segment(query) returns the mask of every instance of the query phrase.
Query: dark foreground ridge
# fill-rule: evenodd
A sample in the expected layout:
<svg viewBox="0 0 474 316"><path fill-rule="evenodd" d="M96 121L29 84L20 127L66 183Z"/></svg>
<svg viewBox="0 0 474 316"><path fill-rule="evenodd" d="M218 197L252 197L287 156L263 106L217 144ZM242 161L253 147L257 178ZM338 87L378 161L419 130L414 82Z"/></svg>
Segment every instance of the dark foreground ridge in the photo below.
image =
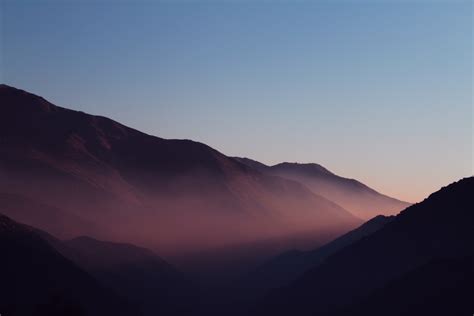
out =
<svg viewBox="0 0 474 316"><path fill-rule="evenodd" d="M428 311L430 315L445 315L446 311L454 311L449 315L470 315L474 309L472 280L473 276L472 257L474 253L474 177L469 177L452 184L432 194L425 200L406 209L392 221L376 232L330 256L323 264L314 268L286 287L276 291L264 299L257 307L257 314L263 312L274 315L353 315L353 311L360 311L361 315L376 315L385 314L388 308L393 315L406 310L411 315L419 315L410 309L414 301L416 311ZM396 307L383 306L382 302L393 303Z"/></svg>
<svg viewBox="0 0 474 316"><path fill-rule="evenodd" d="M22 316L27 315L106 315L110 314L121 315L140 315L139 308L114 292L101 285L97 280L59 253L44 239L38 231L30 227L16 223L7 217L0 214L0 250L4 255L0 261L0 311L2 315Z"/></svg>

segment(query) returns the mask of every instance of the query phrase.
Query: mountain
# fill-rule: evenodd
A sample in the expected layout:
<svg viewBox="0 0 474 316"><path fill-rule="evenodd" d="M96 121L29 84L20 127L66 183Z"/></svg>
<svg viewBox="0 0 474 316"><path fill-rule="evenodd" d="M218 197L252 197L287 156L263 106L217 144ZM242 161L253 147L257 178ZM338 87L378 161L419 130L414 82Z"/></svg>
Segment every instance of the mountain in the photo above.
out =
<svg viewBox="0 0 474 316"><path fill-rule="evenodd" d="M467 287L458 281L460 277L457 269L471 273L465 277L472 278L472 257L474 253L474 194L474 177L469 177L452 184L432 194L422 202L409 207L378 231L342 249L329 257L321 264L311 269L288 286L273 292L258 305L255 311L275 315L326 315L337 314L339 309L347 307L346 314L352 314L351 305L355 312L360 305L361 310L370 309L373 304L377 304L378 295L387 302L394 301L400 310L409 309L411 301L418 301L418 305L437 306L441 304L439 298L443 299L442 293L450 292L450 288L464 294L458 297L459 305L453 306L451 310L462 309L457 315L472 314L472 287ZM390 297L390 293L400 293L405 291L405 295ZM416 287L426 289L426 294L415 291ZM386 305L378 314L393 308ZM370 304L364 305L364 300L369 300ZM420 303L418 299L427 300ZM436 294L437 289L443 292ZM370 301L372 296L375 301Z"/></svg>
<svg viewBox="0 0 474 316"><path fill-rule="evenodd" d="M470 311L474 310L474 302L472 298L474 294L474 256L470 256L462 258L454 258L435 260L416 269L391 282L382 288L375 291L363 301L343 309L336 315L362 315L375 316L381 313L391 316L408 315L470 315Z"/></svg>
<svg viewBox="0 0 474 316"><path fill-rule="evenodd" d="M18 215L27 224L34 224L63 239L86 234L101 240L123 240L153 249L171 256L263 240L275 240L275 251L281 251L288 247L283 244L289 236L306 236L311 242L329 239L359 225L361 221L337 204L313 192L298 182L262 173L203 144L188 140L169 140L145 134L104 117L90 115L56 106L36 95L4 85L0 85L0 192L5 199L9 199L8 215L15 219ZM60 219L60 225L50 225L54 218ZM33 215L28 204L38 205Z"/></svg>
<svg viewBox="0 0 474 316"><path fill-rule="evenodd" d="M368 220L380 214L387 215L395 214L409 206L411 204L384 195L356 180L342 177L331 172L322 166L314 163L290 163L286 162L271 166L246 158L234 157L236 160L245 164L264 173L281 177L297 181L305 185L315 193L325 197L341 206L360 218Z"/></svg>
<svg viewBox="0 0 474 316"><path fill-rule="evenodd" d="M0 250L3 255L0 261L0 313L7 315L134 315L140 315L138 308L131 304L111 290L103 286L95 279L56 251L41 235L36 229L18 223L0 214Z"/></svg>
<svg viewBox="0 0 474 316"><path fill-rule="evenodd" d="M64 241L50 240L58 251L94 277L102 284L136 304L145 316L162 314L171 315L187 315L197 307L196 289L176 269L150 250L129 244L101 241L86 236L82 236L73 239Z"/></svg>
<svg viewBox="0 0 474 316"><path fill-rule="evenodd" d="M314 250L308 251L302 251L294 250L283 253L268 261L254 270L243 278L242 282L242 290L249 296L256 296L265 294L268 290L278 288L288 284L302 275L307 271L323 263L329 256L346 247L368 236L377 231L393 220L394 216L388 216L379 215L368 221L357 228Z"/></svg>

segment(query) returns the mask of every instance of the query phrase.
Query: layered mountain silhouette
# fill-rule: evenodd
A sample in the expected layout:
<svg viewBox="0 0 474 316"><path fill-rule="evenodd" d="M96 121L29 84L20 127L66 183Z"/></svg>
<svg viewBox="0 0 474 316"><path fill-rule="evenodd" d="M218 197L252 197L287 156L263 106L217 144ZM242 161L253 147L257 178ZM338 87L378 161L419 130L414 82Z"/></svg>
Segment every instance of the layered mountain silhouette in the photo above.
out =
<svg viewBox="0 0 474 316"><path fill-rule="evenodd" d="M473 291L472 282L474 243L474 219L473 206L474 178L470 177L456 182L434 193L422 202L409 207L398 215L389 223L377 231L329 256L323 263L314 267L288 286L274 292L264 299L255 311L276 315L366 315L387 314L391 315L408 314L412 315L425 314L445 315L448 310L450 315L470 315L473 310Z"/></svg>
<svg viewBox="0 0 474 316"><path fill-rule="evenodd" d="M410 205L409 203L405 202L389 197L378 192L364 184L354 179L345 178L335 174L318 164L312 163L290 163L286 162L270 166L248 158L241 158L235 157L235 159L261 172L297 181L305 185L314 192L340 205L358 217L368 220L380 214L387 215L391 215L396 214Z"/></svg>
<svg viewBox="0 0 474 316"><path fill-rule="evenodd" d="M469 315L474 308L474 304L472 298L474 294L474 259L472 255L462 258L451 258L434 260L414 270L391 282L381 289L376 290L367 298L355 304L344 308L334 314L338 315L378 315L382 314L394 316L403 315Z"/></svg>
<svg viewBox="0 0 474 316"><path fill-rule="evenodd" d="M344 248L372 234L380 229L395 218L394 216L387 216L379 215L368 221L357 228L314 250L306 251L294 250L285 252L266 262L244 277L241 282L242 289L249 299L266 294L267 290L278 288L286 285L293 281L302 275L307 271L316 267L324 262L326 258Z"/></svg>
<svg viewBox="0 0 474 316"><path fill-rule="evenodd" d="M271 167L246 158L228 157L204 144L188 140L168 140L145 134L109 119L59 107L36 95L0 84L0 213L0 241L0 313L7 315L330 315L473 315L474 212L473 207L474 177L463 179L439 190L420 203L412 205L383 195L355 180L341 177L316 164L283 163ZM196 285L160 256L164 255L190 267ZM251 271L242 279L229 272L234 264L236 271ZM251 268L257 261L261 264L257 269Z"/></svg>
<svg viewBox="0 0 474 316"><path fill-rule="evenodd" d="M95 278L102 284L113 290L120 295L128 299L139 307L143 315L182 315L189 314L197 308L197 289L176 269L150 250L129 244L101 241L86 236L82 236L70 240L62 241L49 239L53 246L61 253Z"/></svg>
<svg viewBox="0 0 474 316"><path fill-rule="evenodd" d="M125 299L101 284L93 277L56 251L41 235L43 234L32 228L13 221L6 216L0 215L0 250L3 254L0 263L0 313L7 315L98 315L140 315L139 309Z"/></svg>
<svg viewBox="0 0 474 316"><path fill-rule="evenodd" d="M16 222L0 214L0 249L8 256L0 263L1 285L0 312L15 315L107 315L117 313L117 315L185 315L194 311L199 307L197 299L198 291L181 273L150 250L129 244L100 241L84 235L70 240L62 241L43 231Z"/></svg>
<svg viewBox="0 0 474 316"><path fill-rule="evenodd" d="M298 182L263 173L224 155L206 145L188 140L167 140L142 133L104 117L95 116L55 106L41 97L4 85L0 85L0 194L0 198L10 204L5 210L7 215L48 231L62 238L86 235L105 240L125 240L169 253L203 249L270 239L283 240L288 236L303 235L314 235L316 239L323 235L329 238L359 225L361 221L339 205L313 192ZM52 217L58 220L58 224L51 224Z"/></svg>

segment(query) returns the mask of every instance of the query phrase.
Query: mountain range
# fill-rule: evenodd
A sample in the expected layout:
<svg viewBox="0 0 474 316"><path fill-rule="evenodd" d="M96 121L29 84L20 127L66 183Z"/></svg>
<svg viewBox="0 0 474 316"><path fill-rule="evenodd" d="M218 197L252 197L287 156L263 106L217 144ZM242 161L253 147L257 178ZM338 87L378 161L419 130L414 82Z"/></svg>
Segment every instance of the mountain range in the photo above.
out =
<svg viewBox="0 0 474 316"><path fill-rule="evenodd" d="M148 135L107 118L59 107L34 94L5 85L0 85L0 251L0 315L146 315L315 315L328 316L357 315L473 315L474 226L473 201L474 177L465 178L440 189L421 202L411 205L378 192L356 180L337 175L318 164L284 163L271 166L246 158L229 157L204 144L188 140L170 140Z"/></svg>
<svg viewBox="0 0 474 316"><path fill-rule="evenodd" d="M227 297L227 302L204 307L199 300L221 298L217 296L206 297L178 271L151 251L131 244L102 241L85 236L67 240L59 240L46 232L14 221L0 214L0 249L6 256L0 262L0 311L13 315L100 315L113 313L119 315L220 315L224 313L231 315L350 315L379 315L383 313L390 315L416 315L428 313L435 315L469 315L474 307L472 296L474 292L474 217L472 212L474 181L473 177L458 181L434 193L423 202L413 205L394 217L377 217L356 229L315 250L304 252L290 252L276 258L256 270L253 281L255 285L273 289L265 295L256 295L249 301ZM287 276L270 284L265 278L278 276L278 270Z"/></svg>
<svg viewBox="0 0 474 316"><path fill-rule="evenodd" d="M0 85L1 114L0 119L0 197L6 215L64 238L86 235L105 240L126 241L152 248L170 255L275 239L275 251L284 250L287 238L298 236L308 241L295 246L306 247L318 241L326 241L361 224L362 220L340 205L339 201L334 201L304 184L288 177L275 176L219 152L204 144L188 140L169 140L145 134L109 119L59 107L36 95L5 85ZM400 202L398 211L404 206Z"/></svg>

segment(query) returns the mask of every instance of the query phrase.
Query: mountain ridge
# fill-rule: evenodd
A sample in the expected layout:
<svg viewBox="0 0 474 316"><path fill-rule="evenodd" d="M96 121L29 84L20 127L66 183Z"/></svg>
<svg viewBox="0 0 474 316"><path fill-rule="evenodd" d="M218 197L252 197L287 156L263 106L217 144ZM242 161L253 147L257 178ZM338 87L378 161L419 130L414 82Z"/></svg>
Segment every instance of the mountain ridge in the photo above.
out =
<svg viewBox="0 0 474 316"><path fill-rule="evenodd" d="M0 273L2 282L0 282L0 312L12 315L34 315L59 314L97 316L107 313L113 313L117 315L139 315L138 309L131 303L101 284L95 279L62 255L42 237L43 233L32 227L18 223L0 213L0 249L7 254L0 262Z"/></svg>
<svg viewBox="0 0 474 316"><path fill-rule="evenodd" d="M43 98L15 88L2 86L0 90L1 111L6 115L0 116L0 173L6 176L0 180L0 193L19 196L48 205L64 214L63 229L51 232L64 239L84 234L103 240L128 240L136 244L164 252L179 251L203 247L215 248L239 242L246 243L263 239L285 238L293 234L319 234L323 229L336 235L360 223L359 219L337 204L311 191L299 182L264 174L233 159L204 144L188 140L168 140L143 133L106 118L55 106ZM40 228L51 227L38 217L34 224ZM78 225L92 220L96 227ZM12 207L7 215L14 215L17 211ZM157 228L160 232L160 240L155 237ZM74 233L61 235L68 231Z"/></svg>
<svg viewBox="0 0 474 316"><path fill-rule="evenodd" d="M254 270L241 281L245 292L256 296L265 294L268 290L279 288L287 285L302 275L307 271L314 268L325 261L332 254L372 234L380 229L393 220L396 216L388 216L378 215L354 229L342 235L322 246L315 249L305 251L297 250L292 250L282 253L266 262Z"/></svg>
<svg viewBox="0 0 474 316"><path fill-rule="evenodd" d="M410 205L409 203L387 196L371 188L365 184L355 179L342 177L336 174L319 164L313 163L284 162L273 165L266 165L260 162L247 158L233 157L234 159L259 170L264 173L270 174L297 181L306 185L312 191L329 199L342 206L358 217L367 220L380 214L387 215L393 215L402 210Z"/></svg>

